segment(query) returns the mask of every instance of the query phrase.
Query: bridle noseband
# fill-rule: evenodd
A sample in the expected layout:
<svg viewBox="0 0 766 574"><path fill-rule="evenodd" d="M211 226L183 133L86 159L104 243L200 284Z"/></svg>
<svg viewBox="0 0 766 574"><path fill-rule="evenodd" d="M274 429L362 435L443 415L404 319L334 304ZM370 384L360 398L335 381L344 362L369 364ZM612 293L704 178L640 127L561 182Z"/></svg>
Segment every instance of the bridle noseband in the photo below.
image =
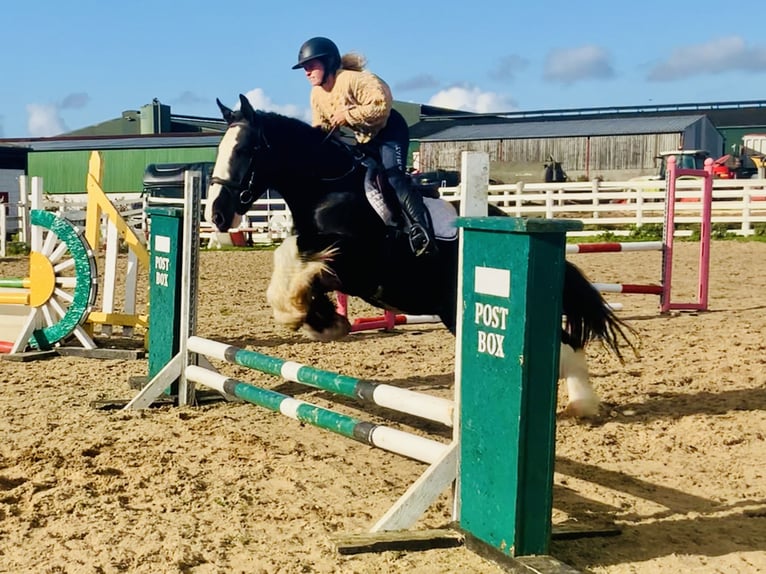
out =
<svg viewBox="0 0 766 574"><path fill-rule="evenodd" d="M251 205L255 200L255 195L252 190L253 182L255 174L255 157L257 152L262 149L271 149L262 131L254 129L248 122L242 121L229 124L229 129L236 126L239 126L248 131L255 132L258 137L256 143L250 149L250 161L241 181L237 182L233 180L212 176L209 180L210 184L220 184L223 188L239 194L239 201L240 205Z"/></svg>
<svg viewBox="0 0 766 574"><path fill-rule="evenodd" d="M253 160L251 160L251 165L249 166L244 179L238 183L234 181L213 176L209 180L209 184L218 184L222 186L222 188L239 193L239 201L241 204L252 203L254 200L254 195L251 189L254 173L253 164Z"/></svg>

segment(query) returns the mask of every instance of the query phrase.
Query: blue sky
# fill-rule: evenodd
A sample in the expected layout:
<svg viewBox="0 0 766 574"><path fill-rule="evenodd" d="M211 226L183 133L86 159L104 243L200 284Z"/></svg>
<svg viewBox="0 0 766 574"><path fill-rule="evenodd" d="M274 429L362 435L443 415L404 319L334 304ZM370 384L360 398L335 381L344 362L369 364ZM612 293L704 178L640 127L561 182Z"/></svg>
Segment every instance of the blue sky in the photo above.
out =
<svg viewBox="0 0 766 574"><path fill-rule="evenodd" d="M766 99L766 38L763 17L749 7L710 1L625 3L612 0L523 2L512 0L460 2L365 1L233 0L222 2L143 0L116 2L104 0L27 0L2 6L2 80L0 84L0 138L51 136L118 117L123 110L136 109L155 98L171 106L173 113L217 117L216 97L233 107L239 93L246 93L256 107L306 118L309 86L301 71L292 71L300 44L310 36L321 35L334 39L342 52L357 51L368 57L368 68L388 82L396 99L482 112Z"/></svg>

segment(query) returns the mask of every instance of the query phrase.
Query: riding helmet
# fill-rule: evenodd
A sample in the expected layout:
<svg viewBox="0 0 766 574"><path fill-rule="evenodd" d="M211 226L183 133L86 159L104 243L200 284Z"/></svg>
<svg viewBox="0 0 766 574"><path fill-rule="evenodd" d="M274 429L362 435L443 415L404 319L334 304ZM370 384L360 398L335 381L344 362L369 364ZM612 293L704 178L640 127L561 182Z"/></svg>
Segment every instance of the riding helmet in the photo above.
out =
<svg viewBox="0 0 766 574"><path fill-rule="evenodd" d="M297 69L302 68L306 62L316 59L320 59L324 65L325 71L325 76L333 74L340 68L341 58L338 48L332 40L324 37L313 37L302 44L298 56L298 62L291 69Z"/></svg>

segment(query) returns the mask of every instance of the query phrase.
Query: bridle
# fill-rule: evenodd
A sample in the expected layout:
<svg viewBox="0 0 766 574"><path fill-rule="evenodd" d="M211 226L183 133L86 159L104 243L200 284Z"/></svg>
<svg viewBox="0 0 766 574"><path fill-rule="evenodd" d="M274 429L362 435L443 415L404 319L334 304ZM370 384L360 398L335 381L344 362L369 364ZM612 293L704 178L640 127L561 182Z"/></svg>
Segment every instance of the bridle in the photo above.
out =
<svg viewBox="0 0 766 574"><path fill-rule="evenodd" d="M213 176L209 180L209 184L218 184L231 195L237 196L240 207L237 213L245 213L257 197L253 190L255 172L256 154L262 150L272 149L262 129L257 129L248 121L241 120L229 124L229 129L238 126L247 132L254 134L255 143L249 148L250 154L250 161L240 181ZM358 147L349 145L341 140L331 137L335 130L331 130L322 141L322 145L335 145L342 149L350 158L350 167L342 174L332 177L317 177L320 181L331 182L343 180L354 172L365 160L365 155Z"/></svg>
<svg viewBox="0 0 766 574"><path fill-rule="evenodd" d="M218 184L230 192L239 194L239 203L242 207L246 205L249 207L256 199L252 189L255 172L255 163L256 153L262 149L271 149L262 130L255 130L249 122L242 121L229 124L229 130L233 127L238 126L245 130L252 132L257 132L258 137L256 143L250 149L250 160L248 166L239 182L229 179L212 176L209 180L210 184Z"/></svg>

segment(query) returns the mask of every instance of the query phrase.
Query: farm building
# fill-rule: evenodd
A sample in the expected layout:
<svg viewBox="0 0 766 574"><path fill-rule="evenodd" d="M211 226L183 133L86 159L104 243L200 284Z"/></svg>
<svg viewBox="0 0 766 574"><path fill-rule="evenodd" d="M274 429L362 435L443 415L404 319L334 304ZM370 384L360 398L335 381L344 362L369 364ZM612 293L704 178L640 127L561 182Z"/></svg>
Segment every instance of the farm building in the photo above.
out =
<svg viewBox="0 0 766 574"><path fill-rule="evenodd" d="M678 149L705 149L714 157L729 153L738 153L745 133L766 130L766 101L744 101L669 105L523 111L501 114L441 114L424 115L419 123L411 128L411 138L419 142L420 170L457 169L461 150L487 151L491 160L491 178L503 181L543 181L544 164L552 159L562 164L570 179L592 179L597 177L618 180L636 176L656 174L659 166L656 157L660 152Z"/></svg>
<svg viewBox="0 0 766 574"><path fill-rule="evenodd" d="M185 163L214 161L220 135L225 128L223 120L186 116L172 115L169 107L155 100L137 110L124 111L120 117L56 137L8 140L0 140L0 145L12 145L17 154L24 152L24 171L28 176L43 176L45 192L49 194L76 194L85 192L89 155L91 151L100 151L104 160L104 188L108 193L141 193L143 175L147 165L154 163ZM3 187L18 191L18 183L3 181Z"/></svg>
<svg viewBox="0 0 766 574"><path fill-rule="evenodd" d="M657 172L656 157L662 151L685 148L690 149L722 150L724 138L705 115L681 115L672 117L652 118L605 118L503 123L453 126L420 139L420 152L421 170L426 171L437 168L459 169L460 151L481 151L489 154L491 164L490 175L493 179L509 182L542 180L544 165L552 159L562 164L570 179L599 177L612 180L621 180Z"/></svg>
<svg viewBox="0 0 766 574"><path fill-rule="evenodd" d="M151 164L213 162L215 158L218 144L226 125L223 119L171 114L170 107L155 100L137 110L125 110L120 117L59 136L43 138L0 140L0 145L25 165L22 172L17 169L4 180L0 178L0 192L8 188L17 195L19 185L15 180L21 174L43 177L46 193L57 195L85 193L88 158L91 151L101 151L105 167L103 186L107 193L133 194L142 192L142 180L146 167ZM411 124L420 119L420 105L396 102L396 107Z"/></svg>
<svg viewBox="0 0 766 574"><path fill-rule="evenodd" d="M49 194L69 194L84 193L88 168L88 159L92 150L101 152L104 164L103 188L108 193L138 193L142 191L142 180L147 165L158 163L193 163L214 161L220 135L196 134L169 134L111 138L67 138L30 142L28 156L28 175L44 177L45 192Z"/></svg>

